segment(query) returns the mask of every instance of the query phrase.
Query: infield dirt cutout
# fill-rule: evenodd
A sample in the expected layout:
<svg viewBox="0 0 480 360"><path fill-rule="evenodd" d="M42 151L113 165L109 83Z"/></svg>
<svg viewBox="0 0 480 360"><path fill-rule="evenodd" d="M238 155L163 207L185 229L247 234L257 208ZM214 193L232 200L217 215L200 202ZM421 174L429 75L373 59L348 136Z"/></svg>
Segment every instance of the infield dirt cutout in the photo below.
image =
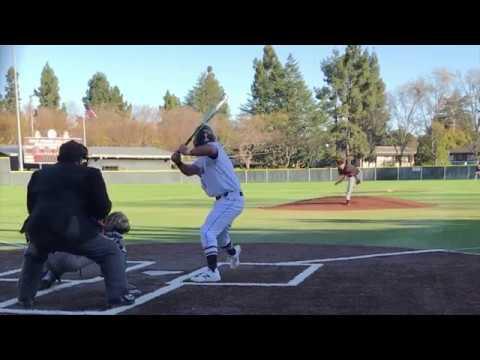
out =
<svg viewBox="0 0 480 360"><path fill-rule="evenodd" d="M327 211L373 210L392 209L398 209L421 208L431 207L431 205L409 200L407 200L391 197L367 196L353 196L349 207L345 205L345 197L337 196L333 196L329 197L325 197L309 199L282 204L266 208L263 209L284 210Z"/></svg>

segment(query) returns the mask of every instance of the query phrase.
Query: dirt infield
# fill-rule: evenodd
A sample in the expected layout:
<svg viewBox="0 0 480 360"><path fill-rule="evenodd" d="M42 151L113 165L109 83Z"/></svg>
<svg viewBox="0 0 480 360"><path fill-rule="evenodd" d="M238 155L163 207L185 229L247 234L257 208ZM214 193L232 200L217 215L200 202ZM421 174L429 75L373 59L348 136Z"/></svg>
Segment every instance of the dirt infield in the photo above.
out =
<svg viewBox="0 0 480 360"><path fill-rule="evenodd" d="M283 204L268 208L268 209L283 210L302 210L311 211L315 210L320 211L340 211L363 210L399 209L420 208L430 207L431 205L426 204L413 201L400 199L391 197L365 196L353 196L351 202L350 206L345 206L345 197L335 197L326 197L304 200Z"/></svg>
<svg viewBox="0 0 480 360"><path fill-rule="evenodd" d="M222 281L214 284L193 284L187 279L203 267L204 261L198 244L144 244L129 246L128 279L144 292L134 305L110 310L104 310L104 284L95 265L85 270L82 275L72 274L61 283L46 291L38 293L35 308L31 310L20 309L16 303L17 278L22 258L21 251L0 251L0 314L75 314L136 315L263 314L480 314L480 256L439 250L418 250L376 247L275 244L243 244L242 265L234 271L221 264Z"/></svg>

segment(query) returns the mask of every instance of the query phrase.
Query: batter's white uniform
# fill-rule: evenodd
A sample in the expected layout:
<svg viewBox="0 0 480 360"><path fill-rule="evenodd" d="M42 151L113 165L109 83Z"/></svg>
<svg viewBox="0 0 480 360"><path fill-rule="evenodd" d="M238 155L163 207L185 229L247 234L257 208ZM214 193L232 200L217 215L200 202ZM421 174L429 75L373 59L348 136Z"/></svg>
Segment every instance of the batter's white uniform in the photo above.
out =
<svg viewBox="0 0 480 360"><path fill-rule="evenodd" d="M193 164L202 170L200 177L203 190L208 196L216 198L214 206L200 229L202 245L206 256L218 254L218 247L225 248L231 243L229 230L234 219L240 215L244 207L244 198L241 190L240 183L234 171L233 165L222 145L217 142L210 142L209 145L214 146L218 152L217 158L213 159L207 156L199 157Z"/></svg>

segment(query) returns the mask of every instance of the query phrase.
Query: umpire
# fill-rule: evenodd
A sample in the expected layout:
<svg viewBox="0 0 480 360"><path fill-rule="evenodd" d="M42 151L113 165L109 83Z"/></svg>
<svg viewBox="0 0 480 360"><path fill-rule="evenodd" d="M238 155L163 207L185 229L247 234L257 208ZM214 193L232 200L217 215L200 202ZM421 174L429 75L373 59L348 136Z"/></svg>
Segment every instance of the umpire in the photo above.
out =
<svg viewBox="0 0 480 360"><path fill-rule="evenodd" d="M134 297L128 293L124 257L120 249L115 243L101 234L101 227L98 222L106 217L112 208L101 172L97 169L85 166L89 151L85 146L74 141L68 141L59 148L58 162L54 165L34 172L28 185L27 196L27 206L29 215L23 227L28 243L21 272L18 301L24 308L33 307L33 301L39 287L44 264L49 254L58 251L84 256L96 262L101 268L104 275L108 307L127 305L134 303Z"/></svg>

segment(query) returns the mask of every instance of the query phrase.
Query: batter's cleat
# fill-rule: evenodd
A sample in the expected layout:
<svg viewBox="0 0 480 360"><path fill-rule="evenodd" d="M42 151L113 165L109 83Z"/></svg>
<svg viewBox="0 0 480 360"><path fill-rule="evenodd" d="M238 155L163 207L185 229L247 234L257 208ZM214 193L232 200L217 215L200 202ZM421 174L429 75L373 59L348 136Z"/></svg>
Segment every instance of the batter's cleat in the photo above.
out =
<svg viewBox="0 0 480 360"><path fill-rule="evenodd" d="M239 267L240 263L240 258L241 248L239 245L235 245L237 246L234 246L235 251L235 255L231 256L232 255L227 255L228 260L230 264L230 267L231 269L235 269Z"/></svg>
<svg viewBox="0 0 480 360"><path fill-rule="evenodd" d="M193 276L190 280L194 282L200 283L207 282L217 282L221 280L220 274L217 268L215 271L210 270L212 269L207 269L207 270L197 275Z"/></svg>
<svg viewBox="0 0 480 360"><path fill-rule="evenodd" d="M108 310L109 309L115 308L123 306L131 305L135 303L135 296L129 293L128 293L124 295L119 299L115 301L109 302L109 304L107 306Z"/></svg>
<svg viewBox="0 0 480 360"><path fill-rule="evenodd" d="M132 295L136 298L142 295L143 293L142 291L138 289L135 285L131 284L127 284L128 293Z"/></svg>

